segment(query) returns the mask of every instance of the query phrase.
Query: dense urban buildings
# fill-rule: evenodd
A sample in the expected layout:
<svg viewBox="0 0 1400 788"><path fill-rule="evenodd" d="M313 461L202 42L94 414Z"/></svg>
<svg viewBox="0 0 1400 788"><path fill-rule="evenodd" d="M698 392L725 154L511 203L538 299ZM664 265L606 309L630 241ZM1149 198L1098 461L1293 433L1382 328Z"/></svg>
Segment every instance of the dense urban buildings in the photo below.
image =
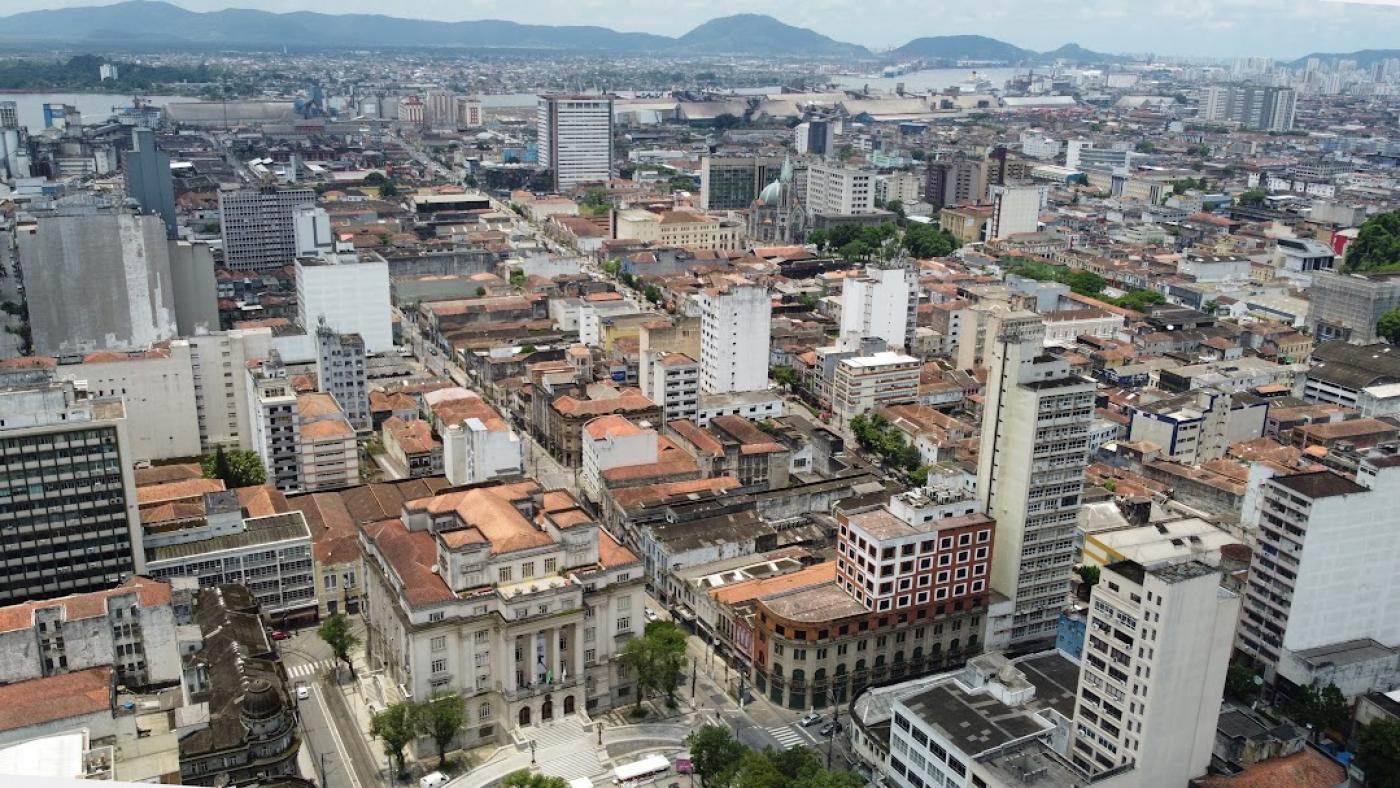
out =
<svg viewBox="0 0 1400 788"><path fill-rule="evenodd" d="M315 192L309 189L268 187L255 189L220 190L218 198L225 267L235 270L261 272L290 264L296 258L295 216L298 209L315 205Z"/></svg>

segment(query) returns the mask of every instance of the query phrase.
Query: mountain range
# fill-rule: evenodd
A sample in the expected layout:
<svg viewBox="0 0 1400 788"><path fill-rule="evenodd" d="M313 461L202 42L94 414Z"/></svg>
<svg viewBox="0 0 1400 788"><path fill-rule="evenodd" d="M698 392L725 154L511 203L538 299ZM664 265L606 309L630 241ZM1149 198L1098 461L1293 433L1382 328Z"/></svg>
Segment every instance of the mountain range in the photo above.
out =
<svg viewBox="0 0 1400 788"><path fill-rule="evenodd" d="M676 38L654 34L616 31L605 27L533 25L500 20L443 22L376 15L303 12L275 13L245 9L193 12L160 0L130 0L112 5L32 11L0 18L0 43L15 44L192 48L302 48L477 47L562 50L576 52L625 52L752 55L782 57L797 56L853 60L922 59L952 63L962 59L1030 63L1047 59L1045 55L984 36L941 36L918 38L889 53L875 53L861 45L846 43L760 14L742 14L713 19ZM1076 59L1107 61L1109 57L1070 45L1061 49Z"/></svg>

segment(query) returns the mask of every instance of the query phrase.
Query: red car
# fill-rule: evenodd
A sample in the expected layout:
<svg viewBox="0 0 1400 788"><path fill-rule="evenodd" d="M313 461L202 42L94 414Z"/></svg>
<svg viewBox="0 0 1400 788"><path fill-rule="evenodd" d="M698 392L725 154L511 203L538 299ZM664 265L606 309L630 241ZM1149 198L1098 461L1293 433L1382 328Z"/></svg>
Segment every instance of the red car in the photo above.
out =
<svg viewBox="0 0 1400 788"><path fill-rule="evenodd" d="M274 640L279 641L288 639L292 636L288 632L280 630L272 630L270 633L270 637Z"/></svg>

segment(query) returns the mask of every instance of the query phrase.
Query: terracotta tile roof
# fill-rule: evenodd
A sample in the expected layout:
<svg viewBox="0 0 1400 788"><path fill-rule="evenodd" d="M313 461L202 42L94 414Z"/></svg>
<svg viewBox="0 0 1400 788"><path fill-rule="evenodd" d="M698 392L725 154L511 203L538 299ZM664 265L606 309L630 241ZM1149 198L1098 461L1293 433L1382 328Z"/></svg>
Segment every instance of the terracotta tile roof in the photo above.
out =
<svg viewBox="0 0 1400 788"><path fill-rule="evenodd" d="M1236 776L1206 776L1195 779L1192 783L1203 788L1329 788L1339 785L1346 781L1346 770L1342 765L1311 747L1306 747L1303 751L1284 757L1271 759L1257 763Z"/></svg>
<svg viewBox="0 0 1400 788"><path fill-rule="evenodd" d="M437 573L431 570L436 564L437 548L432 535L426 531L408 531L402 520L394 519L371 524L365 527L366 534L384 557L402 585L405 598L410 605L423 605L454 600L456 596Z"/></svg>
<svg viewBox="0 0 1400 788"><path fill-rule="evenodd" d="M587 435L596 440L612 437L632 436L642 434L644 430L626 418L620 415L612 414L601 416L586 423L583 428Z"/></svg>
<svg viewBox="0 0 1400 788"><path fill-rule="evenodd" d="M183 463L179 464L157 466L135 469L135 482L138 487L202 478L203 474L201 466L197 463Z"/></svg>
<svg viewBox="0 0 1400 788"><path fill-rule="evenodd" d="M101 666L81 671L0 686L0 730L10 730L66 720L112 710L115 697L114 672L112 666Z"/></svg>
<svg viewBox="0 0 1400 788"><path fill-rule="evenodd" d="M219 479L196 478L137 487L137 499L140 506L145 506L176 502L200 501L206 493L225 491L225 483Z"/></svg>
<svg viewBox="0 0 1400 788"><path fill-rule="evenodd" d="M427 397L432 415L443 425L454 426L473 417L480 420L487 429L493 432L505 431L509 427L497 410L477 394L458 388L462 395L447 397ZM445 395L456 393L452 390L445 390L434 394Z"/></svg>
<svg viewBox="0 0 1400 788"><path fill-rule="evenodd" d="M829 561L791 573L775 577L750 580L720 587L709 592L714 599L722 604L731 604L766 597L800 588L834 581L836 577L836 562Z"/></svg>
<svg viewBox="0 0 1400 788"><path fill-rule="evenodd" d="M637 388L622 388L616 397L601 399L580 399L570 395L560 397L553 402L554 409L563 415L574 417L643 411L658 407Z"/></svg>
<svg viewBox="0 0 1400 788"><path fill-rule="evenodd" d="M500 554L554 544L553 538L528 520L514 504L539 491L539 486L534 480L510 485L503 484L443 494L409 503L408 509L425 509L434 515L453 511L464 527L455 530L442 532L438 536L448 548L473 543L490 542L492 554Z"/></svg>
<svg viewBox="0 0 1400 788"><path fill-rule="evenodd" d="M42 368L56 368L58 361L53 357L32 356L30 357L17 357L0 361L0 370L12 370Z"/></svg>
<svg viewBox="0 0 1400 788"><path fill-rule="evenodd" d="M740 482L736 478L729 476L713 477L686 481L662 483L617 489L610 492L616 503L624 507L642 506L656 504L697 493L722 493L741 487Z"/></svg>
<svg viewBox="0 0 1400 788"><path fill-rule="evenodd" d="M137 576L114 588L45 600L36 600L0 608L0 633L33 628L35 610L58 607L62 608L64 621L73 621L107 616L107 598L135 592L141 605L147 607L170 604L171 590L169 583Z"/></svg>
<svg viewBox="0 0 1400 788"><path fill-rule="evenodd" d="M327 419L301 425L300 432L303 439L314 441L342 438L353 438L355 433L349 423L340 419Z"/></svg>
<svg viewBox="0 0 1400 788"><path fill-rule="evenodd" d="M241 508L247 517L253 518L285 513L291 510L288 501L284 494L274 486L266 485L238 488L234 491L237 497Z"/></svg>
<svg viewBox="0 0 1400 788"><path fill-rule="evenodd" d="M407 456L428 454L441 447L440 442L433 438L431 429L427 422L417 419L406 421L394 415L384 423L383 430L386 436L399 446L400 450Z"/></svg>
<svg viewBox="0 0 1400 788"><path fill-rule="evenodd" d="M303 419L322 418L338 414L342 411L331 394L315 392L300 394L297 398L298 415Z"/></svg>
<svg viewBox="0 0 1400 788"><path fill-rule="evenodd" d="M688 419L678 419L667 423L670 429L697 449L714 457L723 456L723 445L711 434Z"/></svg>
<svg viewBox="0 0 1400 788"><path fill-rule="evenodd" d="M639 559L632 551L618 543L607 531L600 529L598 536L599 563L604 567L610 569L632 564L638 563Z"/></svg>

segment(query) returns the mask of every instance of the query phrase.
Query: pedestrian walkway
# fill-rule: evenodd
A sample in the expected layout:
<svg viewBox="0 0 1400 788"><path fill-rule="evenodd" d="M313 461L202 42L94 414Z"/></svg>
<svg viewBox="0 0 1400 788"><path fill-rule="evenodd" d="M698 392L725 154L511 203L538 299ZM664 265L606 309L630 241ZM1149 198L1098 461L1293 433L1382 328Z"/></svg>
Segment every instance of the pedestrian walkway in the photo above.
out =
<svg viewBox="0 0 1400 788"><path fill-rule="evenodd" d="M790 725L765 728L766 732L779 742L784 750L800 745L810 745L810 742Z"/></svg>
<svg viewBox="0 0 1400 788"><path fill-rule="evenodd" d="M313 676L324 670L331 669L336 664L336 660L332 659L324 659L315 662L287 667L287 673L289 678L294 680L308 678Z"/></svg>

